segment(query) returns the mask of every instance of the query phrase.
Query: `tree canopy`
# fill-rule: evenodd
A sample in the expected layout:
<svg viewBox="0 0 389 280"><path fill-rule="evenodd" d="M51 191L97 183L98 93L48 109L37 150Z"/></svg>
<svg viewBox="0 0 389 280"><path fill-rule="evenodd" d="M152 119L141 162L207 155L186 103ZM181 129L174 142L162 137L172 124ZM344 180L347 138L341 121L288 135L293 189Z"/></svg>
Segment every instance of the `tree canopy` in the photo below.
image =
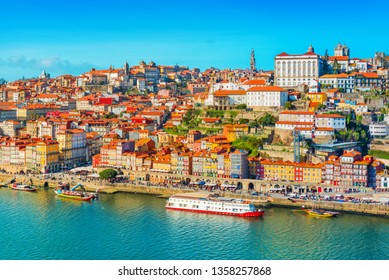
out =
<svg viewBox="0 0 389 280"><path fill-rule="evenodd" d="M285 103L284 108L288 110L293 109L294 109L295 106L292 104L293 103L289 101Z"/></svg>
<svg viewBox="0 0 389 280"><path fill-rule="evenodd" d="M245 104L240 104L236 106L236 109L246 109L247 107L247 105Z"/></svg>
<svg viewBox="0 0 389 280"><path fill-rule="evenodd" d="M264 126L270 126L274 125L276 120L274 116L272 114L268 113L266 113L266 114L259 118L258 123Z"/></svg>
<svg viewBox="0 0 389 280"><path fill-rule="evenodd" d="M339 74L341 69L341 65L338 63L337 59L335 59L333 64L332 69L333 69L332 74Z"/></svg>
<svg viewBox="0 0 389 280"><path fill-rule="evenodd" d="M113 169L106 169L104 170L99 173L100 179L104 180L111 179L115 178L118 174L117 170Z"/></svg>
<svg viewBox="0 0 389 280"><path fill-rule="evenodd" d="M258 137L252 136L242 135L244 136L241 136L236 140L232 142L232 146L237 149L243 150L247 150L249 152L249 156L258 156L258 148L263 145L263 143L262 139Z"/></svg>

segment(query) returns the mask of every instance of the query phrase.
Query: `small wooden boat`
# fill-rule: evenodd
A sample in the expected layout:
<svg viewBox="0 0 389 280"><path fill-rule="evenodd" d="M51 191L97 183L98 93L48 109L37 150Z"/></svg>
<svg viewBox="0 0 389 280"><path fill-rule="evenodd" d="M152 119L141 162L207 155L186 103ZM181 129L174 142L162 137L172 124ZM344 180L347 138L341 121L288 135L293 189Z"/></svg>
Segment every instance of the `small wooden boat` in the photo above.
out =
<svg viewBox="0 0 389 280"><path fill-rule="evenodd" d="M12 189L22 191L30 191L28 192L36 191L37 189L36 187L29 185L19 184L13 183L15 184L11 184L10 187Z"/></svg>
<svg viewBox="0 0 389 280"><path fill-rule="evenodd" d="M304 211L308 214L315 217L325 217L323 218L335 217L340 214L339 212L329 211L321 209L305 209Z"/></svg>
<svg viewBox="0 0 389 280"><path fill-rule="evenodd" d="M89 201L95 198L95 195L93 194L83 192L75 191L54 190L54 191L59 197L71 199L76 200L85 201Z"/></svg>
<svg viewBox="0 0 389 280"><path fill-rule="evenodd" d="M69 184L64 184L60 183L58 189L54 190L56 194L60 197L76 200L85 201L89 201L93 199L97 199L98 197L98 191L97 189L95 193L86 192L85 189L82 184L79 183L73 187L69 190L70 187ZM80 191L76 190L80 188Z"/></svg>

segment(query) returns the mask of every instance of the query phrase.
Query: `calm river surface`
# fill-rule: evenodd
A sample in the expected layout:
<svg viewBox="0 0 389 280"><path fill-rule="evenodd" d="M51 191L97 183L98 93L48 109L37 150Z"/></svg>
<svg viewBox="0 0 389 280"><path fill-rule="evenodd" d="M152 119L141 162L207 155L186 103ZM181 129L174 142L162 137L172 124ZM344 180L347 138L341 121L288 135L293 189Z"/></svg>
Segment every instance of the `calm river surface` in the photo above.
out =
<svg viewBox="0 0 389 280"><path fill-rule="evenodd" d="M89 202L77 202L56 197L53 190L40 190L36 193L28 193L2 188L0 192L0 259L16 260L21 259L102 260L107 259L128 260L198 260L234 259L303 260L352 260L357 259L366 260L389 259L389 219L343 214L336 218L327 219L311 217L301 213L293 212L289 209L273 208L267 209L263 218L243 218L164 210L165 200L152 196L120 193L112 195L101 195L100 200Z"/></svg>

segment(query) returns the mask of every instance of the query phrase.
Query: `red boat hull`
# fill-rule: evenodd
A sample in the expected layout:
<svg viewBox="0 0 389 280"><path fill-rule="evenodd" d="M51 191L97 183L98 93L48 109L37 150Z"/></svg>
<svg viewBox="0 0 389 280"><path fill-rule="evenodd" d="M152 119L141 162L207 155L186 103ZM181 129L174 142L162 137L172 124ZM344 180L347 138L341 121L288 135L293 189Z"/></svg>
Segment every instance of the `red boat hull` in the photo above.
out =
<svg viewBox="0 0 389 280"><path fill-rule="evenodd" d="M260 217L264 215L264 211L260 210L255 212L235 213L227 212L223 212L204 210L187 209L172 207L166 206L166 209L173 210L177 210L191 212L203 213L208 214L225 215L230 216L249 217Z"/></svg>

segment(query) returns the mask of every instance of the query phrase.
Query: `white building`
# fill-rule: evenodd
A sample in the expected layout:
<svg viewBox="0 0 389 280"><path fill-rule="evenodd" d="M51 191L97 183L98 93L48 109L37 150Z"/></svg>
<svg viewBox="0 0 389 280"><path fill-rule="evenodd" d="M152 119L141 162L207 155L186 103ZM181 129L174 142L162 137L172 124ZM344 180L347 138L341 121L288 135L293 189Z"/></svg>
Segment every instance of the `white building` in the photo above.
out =
<svg viewBox="0 0 389 280"><path fill-rule="evenodd" d="M267 84L265 80L266 79L259 79L255 80L248 80L244 82L243 82L241 87L247 91L249 89L255 87L266 86Z"/></svg>
<svg viewBox="0 0 389 280"><path fill-rule="evenodd" d="M358 71L362 72L366 72L369 68L369 64L367 60L363 60L358 58L350 58L350 49L345 45L339 44L335 47L334 52L334 56L328 57L328 62L332 69L333 69L336 60L339 66L338 70L341 72L345 72L358 70Z"/></svg>
<svg viewBox="0 0 389 280"><path fill-rule="evenodd" d="M311 81L316 80L323 74L323 61L320 55L314 53L314 50L312 46L310 46L307 53L303 54L293 55L288 54L284 52L280 54L275 56L275 85L283 87L296 87L300 85L309 85Z"/></svg>
<svg viewBox="0 0 389 280"><path fill-rule="evenodd" d="M337 62L339 66L338 70L340 71L338 72L345 72L349 71L349 56L332 56L328 58L328 63L331 67L331 69L333 69L335 64L335 60Z"/></svg>
<svg viewBox="0 0 389 280"><path fill-rule="evenodd" d="M296 127L295 130L298 131L299 131L300 135L304 137L306 139L310 139L318 137L331 137L335 135L335 130L331 128L314 128L313 126L311 127Z"/></svg>
<svg viewBox="0 0 389 280"><path fill-rule="evenodd" d="M362 114L368 112L368 108L367 104L363 103L357 103L354 107L355 113L358 114Z"/></svg>
<svg viewBox="0 0 389 280"><path fill-rule="evenodd" d="M258 87L254 87L247 90L247 106L252 108L259 107L280 107L284 106L288 99L288 92L281 87L273 86L262 86Z"/></svg>
<svg viewBox="0 0 389 280"><path fill-rule="evenodd" d="M314 122L305 122L287 121L277 121L275 124L276 129L288 130L292 131L296 129L294 128L299 128L303 130L305 129L309 129L311 132L314 126Z"/></svg>
<svg viewBox="0 0 389 280"><path fill-rule="evenodd" d="M314 112L302 111L284 111L279 113L279 120L282 121L302 122L309 122L314 123L315 119L315 114Z"/></svg>
<svg viewBox="0 0 389 280"><path fill-rule="evenodd" d="M21 128L22 128L22 126L20 122L15 120L7 120L3 122L0 122L0 135L4 135L12 137L15 137L17 134L17 130Z"/></svg>
<svg viewBox="0 0 389 280"><path fill-rule="evenodd" d="M317 137L323 137L334 136L335 134L335 130L332 128L324 127L320 127L322 128L316 128L314 132L314 136Z"/></svg>
<svg viewBox="0 0 389 280"><path fill-rule="evenodd" d="M225 81L223 81L219 83L212 84L210 88L210 93L213 93L220 90L238 90L240 89L238 85L234 83Z"/></svg>
<svg viewBox="0 0 389 280"><path fill-rule="evenodd" d="M389 190L389 175L385 174L386 175L382 175L380 182L380 187L383 188L388 188Z"/></svg>
<svg viewBox="0 0 389 280"><path fill-rule="evenodd" d="M324 128L322 127L337 129L345 129L346 127L346 120L344 116L337 114L317 114L315 123L317 128Z"/></svg>
<svg viewBox="0 0 389 280"><path fill-rule="evenodd" d="M352 58L354 59L350 59L350 61L348 71L359 70L361 72L366 72L368 69L368 62L365 60L364 60L357 58Z"/></svg>
<svg viewBox="0 0 389 280"><path fill-rule="evenodd" d="M319 80L312 80L309 84L309 93L317 93L321 92L321 84L317 81Z"/></svg>
<svg viewBox="0 0 389 280"><path fill-rule="evenodd" d="M233 106L243 104L247 104L246 90L218 90L220 91L216 91L213 95L213 99L214 103L213 105L218 106Z"/></svg>
<svg viewBox="0 0 389 280"><path fill-rule="evenodd" d="M350 49L345 45L340 44L342 43L338 43L338 44L334 49L334 56L350 56Z"/></svg>
<svg viewBox="0 0 389 280"><path fill-rule="evenodd" d="M371 124L369 126L369 131L371 136L374 137L387 137L389 134L389 125L385 122L381 122L383 123L379 123Z"/></svg>
<svg viewBox="0 0 389 280"><path fill-rule="evenodd" d="M330 74L324 75L319 78L319 82L320 82L323 88L332 88L343 89L345 93L346 92L349 93L353 91L355 84L355 77L354 75L350 75L343 73L339 74Z"/></svg>

